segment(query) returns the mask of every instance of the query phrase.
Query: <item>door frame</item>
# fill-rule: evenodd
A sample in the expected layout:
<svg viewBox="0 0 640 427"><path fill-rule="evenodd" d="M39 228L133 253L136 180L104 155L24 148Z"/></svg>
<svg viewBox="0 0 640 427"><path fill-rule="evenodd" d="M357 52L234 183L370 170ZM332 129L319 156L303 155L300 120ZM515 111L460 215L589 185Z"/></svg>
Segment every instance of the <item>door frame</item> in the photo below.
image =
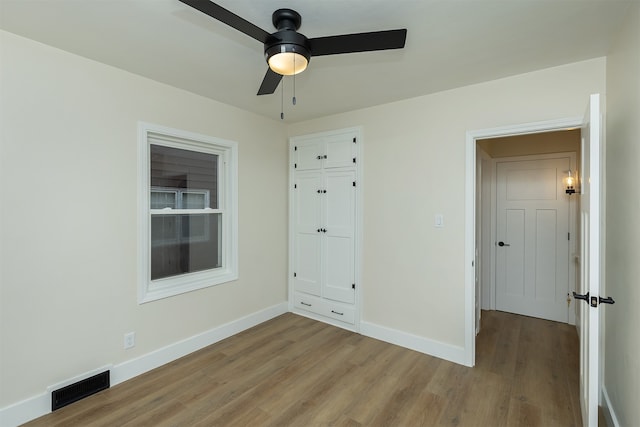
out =
<svg viewBox="0 0 640 427"><path fill-rule="evenodd" d="M476 214L476 141L482 139L566 130L581 128L583 121L583 117L571 117L560 119L512 125L484 129L466 131L465 154L465 248L464 252L465 270L465 300L464 304L465 316L465 343L464 360L465 366L475 366L475 319L476 315L475 311L476 297L475 286Z"/></svg>

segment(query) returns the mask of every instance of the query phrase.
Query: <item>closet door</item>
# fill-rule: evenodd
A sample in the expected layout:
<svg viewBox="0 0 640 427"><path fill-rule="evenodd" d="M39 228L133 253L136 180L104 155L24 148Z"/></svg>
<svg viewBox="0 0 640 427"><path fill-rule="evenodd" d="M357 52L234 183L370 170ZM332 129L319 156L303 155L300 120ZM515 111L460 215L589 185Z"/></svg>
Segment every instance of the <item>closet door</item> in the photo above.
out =
<svg viewBox="0 0 640 427"><path fill-rule="evenodd" d="M298 172L295 177L294 200L295 205L294 230L295 249L294 258L294 289L301 292L321 296L321 244L324 233L322 232L321 203L322 175L320 171L309 171L307 172Z"/></svg>
<svg viewBox="0 0 640 427"><path fill-rule="evenodd" d="M324 274L322 293L323 297L329 299L346 303L355 303L354 279L355 275L354 267L355 249L355 171L351 170L341 171L325 171L324 181L323 206L324 227L322 251L324 263L322 267Z"/></svg>
<svg viewBox="0 0 640 427"><path fill-rule="evenodd" d="M354 160L356 157L356 136L352 133L344 133L342 134L334 135L324 138L323 167L327 168L348 167L354 166Z"/></svg>
<svg viewBox="0 0 640 427"><path fill-rule="evenodd" d="M296 144L294 152L294 169L298 171L305 170L312 170L319 169L322 167L324 159L324 145L322 140L317 139L306 141Z"/></svg>

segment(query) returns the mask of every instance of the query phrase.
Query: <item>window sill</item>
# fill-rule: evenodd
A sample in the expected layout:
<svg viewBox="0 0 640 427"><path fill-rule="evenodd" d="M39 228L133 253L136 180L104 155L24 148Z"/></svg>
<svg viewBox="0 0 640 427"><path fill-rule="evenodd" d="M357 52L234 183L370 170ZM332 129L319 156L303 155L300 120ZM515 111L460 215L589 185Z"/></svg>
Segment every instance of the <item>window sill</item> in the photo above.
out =
<svg viewBox="0 0 640 427"><path fill-rule="evenodd" d="M197 290L230 282L238 279L238 273L229 269L221 270L206 271L193 273L151 281L139 296L138 303L141 304L166 298Z"/></svg>

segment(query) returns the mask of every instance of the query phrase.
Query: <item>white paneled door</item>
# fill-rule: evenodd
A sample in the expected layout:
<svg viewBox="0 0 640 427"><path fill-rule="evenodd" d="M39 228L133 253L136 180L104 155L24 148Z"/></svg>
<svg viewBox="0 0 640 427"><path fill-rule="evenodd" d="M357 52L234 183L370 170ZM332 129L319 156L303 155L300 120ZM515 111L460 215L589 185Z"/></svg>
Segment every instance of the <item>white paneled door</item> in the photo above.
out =
<svg viewBox="0 0 640 427"><path fill-rule="evenodd" d="M600 226L601 214L601 131L600 95L591 95L589 104L582 129L582 168L580 213L581 221L581 246L580 255L581 263L580 292L586 300L579 302L580 364L580 385L583 425L589 427L598 427L599 378L600 334L599 320L601 260L600 246L601 238Z"/></svg>
<svg viewBox="0 0 640 427"><path fill-rule="evenodd" d="M354 284L355 280L354 260L355 256L355 171L351 170L336 169L325 171L301 171L296 174L295 205L295 244L294 261L295 271L294 284L295 290L337 301L351 304L355 302Z"/></svg>
<svg viewBox="0 0 640 427"><path fill-rule="evenodd" d="M321 253L322 241L319 229L322 220L321 199L317 191L322 188L322 174L318 171L304 171L297 174L294 216L294 242L296 249L294 253L294 264L296 268L296 275L294 279L294 285L297 290L313 295L321 296Z"/></svg>
<svg viewBox="0 0 640 427"><path fill-rule="evenodd" d="M496 168L497 225L496 270L496 309L566 323L569 319L569 196L564 191L563 180L571 166L571 158L566 156L554 158L542 158L527 160L499 161Z"/></svg>
<svg viewBox="0 0 640 427"><path fill-rule="evenodd" d="M326 173L325 183L326 193L324 198L325 208L325 219L326 229L324 243L324 258L326 262L323 297L333 300L353 304L355 293L353 287L354 283L355 227L355 188L353 184L355 180L355 170L333 170Z"/></svg>

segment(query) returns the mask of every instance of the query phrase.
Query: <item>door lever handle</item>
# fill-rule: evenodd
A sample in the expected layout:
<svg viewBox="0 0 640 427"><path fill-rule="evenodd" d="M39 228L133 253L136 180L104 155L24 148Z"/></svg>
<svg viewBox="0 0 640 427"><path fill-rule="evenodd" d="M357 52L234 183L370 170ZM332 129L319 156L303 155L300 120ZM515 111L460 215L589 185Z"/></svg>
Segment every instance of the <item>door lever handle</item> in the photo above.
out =
<svg viewBox="0 0 640 427"><path fill-rule="evenodd" d="M599 303L600 304L615 304L615 301L610 297L605 298L601 297L595 298L597 297L590 297L589 292L585 294L578 294L573 290L573 297L576 299L583 300L588 303L593 307L597 307Z"/></svg>
<svg viewBox="0 0 640 427"><path fill-rule="evenodd" d="M499 241L501 242L498 242L498 246L502 247L507 246L512 246L509 244L502 242L504 241Z"/></svg>
<svg viewBox="0 0 640 427"><path fill-rule="evenodd" d="M588 292L585 294L578 294L574 291L573 290L573 295L574 299L581 300L583 300L587 302L589 301L589 292Z"/></svg>

